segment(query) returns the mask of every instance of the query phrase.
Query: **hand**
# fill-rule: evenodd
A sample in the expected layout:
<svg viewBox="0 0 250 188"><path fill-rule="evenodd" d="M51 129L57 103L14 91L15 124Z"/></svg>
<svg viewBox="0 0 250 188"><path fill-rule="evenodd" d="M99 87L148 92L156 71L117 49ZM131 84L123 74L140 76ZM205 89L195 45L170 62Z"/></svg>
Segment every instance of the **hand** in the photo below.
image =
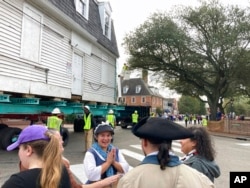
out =
<svg viewBox="0 0 250 188"><path fill-rule="evenodd" d="M114 175L106 178L102 180L101 179L102 185L103 186L107 186L118 181L121 177L121 174L116 174L118 175Z"/></svg>
<svg viewBox="0 0 250 188"><path fill-rule="evenodd" d="M107 160L106 161L110 164L114 163L115 161L115 149L111 149L111 150L107 155Z"/></svg>
<svg viewBox="0 0 250 188"><path fill-rule="evenodd" d="M113 166L116 161L115 158L116 160L116 149L114 147L111 151L113 152L113 160L112 162Z"/></svg>

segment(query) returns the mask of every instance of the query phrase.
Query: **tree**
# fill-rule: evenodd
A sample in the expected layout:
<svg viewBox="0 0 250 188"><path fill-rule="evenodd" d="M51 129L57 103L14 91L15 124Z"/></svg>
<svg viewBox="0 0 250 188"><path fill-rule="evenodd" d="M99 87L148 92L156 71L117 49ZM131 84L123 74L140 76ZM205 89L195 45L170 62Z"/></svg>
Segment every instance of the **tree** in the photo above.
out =
<svg viewBox="0 0 250 188"><path fill-rule="evenodd" d="M249 116L250 112L250 109L249 98L242 97L238 97L234 99L235 100L231 102L229 101L224 101L226 102L224 103L228 105L225 105L225 114L229 114L230 112L234 112L237 114L235 115L240 115Z"/></svg>
<svg viewBox="0 0 250 188"><path fill-rule="evenodd" d="M162 82L163 85L175 90L179 93L188 96L193 96L202 100L201 96L206 96L206 101L209 105L212 119L215 119L216 113L218 106L222 111L224 110L222 104L224 99L230 99L243 93L248 94L250 90L250 79L247 79L250 68L250 54L249 50L250 34L250 21L249 8L243 9L236 6L222 6L217 0L213 0L209 2L201 1L200 6L195 8L189 7L185 7L177 11L178 15L172 15L158 12L151 15L151 17L137 28L126 35L123 45L129 54L128 62L130 67L135 69L140 68L152 71L159 76L158 80Z"/></svg>
<svg viewBox="0 0 250 188"><path fill-rule="evenodd" d="M186 96L185 97L183 94L178 103L178 109L180 114L195 114L206 115L206 113L205 104L201 101L194 97Z"/></svg>

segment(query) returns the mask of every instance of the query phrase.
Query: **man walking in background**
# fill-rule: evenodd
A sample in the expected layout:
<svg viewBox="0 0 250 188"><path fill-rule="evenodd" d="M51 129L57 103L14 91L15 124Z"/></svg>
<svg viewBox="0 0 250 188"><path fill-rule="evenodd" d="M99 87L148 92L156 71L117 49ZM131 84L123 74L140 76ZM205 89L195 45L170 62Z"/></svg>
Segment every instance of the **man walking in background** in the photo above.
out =
<svg viewBox="0 0 250 188"><path fill-rule="evenodd" d="M83 121L84 125L83 123L84 135L85 145L84 152L85 152L91 147L93 140L93 131L96 125L96 124L92 115L90 111L90 107L86 105L84 106L83 107L84 113L83 117Z"/></svg>
<svg viewBox="0 0 250 188"><path fill-rule="evenodd" d="M111 125L114 129L116 125L116 118L114 114L114 111L111 109L110 109L106 117L106 121L108 121Z"/></svg>
<svg viewBox="0 0 250 188"><path fill-rule="evenodd" d="M136 109L132 115L132 125L135 126L138 122L139 116L137 111Z"/></svg>
<svg viewBox="0 0 250 188"><path fill-rule="evenodd" d="M52 116L49 116L47 119L47 125L48 129L53 129L59 131L61 134L61 125L63 120L60 118L59 117L61 113L60 109L58 108L54 108L52 112L51 111Z"/></svg>

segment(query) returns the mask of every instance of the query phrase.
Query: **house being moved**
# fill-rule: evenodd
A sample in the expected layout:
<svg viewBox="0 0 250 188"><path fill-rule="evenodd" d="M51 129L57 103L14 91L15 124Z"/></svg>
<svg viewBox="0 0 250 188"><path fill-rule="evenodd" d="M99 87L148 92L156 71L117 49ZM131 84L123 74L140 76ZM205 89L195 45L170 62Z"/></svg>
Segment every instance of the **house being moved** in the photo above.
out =
<svg viewBox="0 0 250 188"><path fill-rule="evenodd" d="M101 2L94 0L0 0L0 21L1 25L0 32L0 114L9 113L38 113L41 111L50 111L55 107L59 107L65 113L74 113L81 109L82 104L87 104L97 110L106 107L108 111L108 105L116 104L116 61L119 55L113 23L111 17L112 11L109 2Z"/></svg>

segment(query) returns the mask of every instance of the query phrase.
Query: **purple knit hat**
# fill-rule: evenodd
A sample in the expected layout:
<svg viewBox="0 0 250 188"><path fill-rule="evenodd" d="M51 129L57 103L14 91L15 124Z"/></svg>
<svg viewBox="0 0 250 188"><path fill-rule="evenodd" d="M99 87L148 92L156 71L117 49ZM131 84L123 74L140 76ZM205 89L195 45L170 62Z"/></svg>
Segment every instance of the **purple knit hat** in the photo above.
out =
<svg viewBox="0 0 250 188"><path fill-rule="evenodd" d="M23 143L24 143L37 140L49 140L49 139L45 134L48 130L46 126L40 125L31 125L22 130L19 136L17 141L7 147L7 151L10 151L15 149L21 145Z"/></svg>

